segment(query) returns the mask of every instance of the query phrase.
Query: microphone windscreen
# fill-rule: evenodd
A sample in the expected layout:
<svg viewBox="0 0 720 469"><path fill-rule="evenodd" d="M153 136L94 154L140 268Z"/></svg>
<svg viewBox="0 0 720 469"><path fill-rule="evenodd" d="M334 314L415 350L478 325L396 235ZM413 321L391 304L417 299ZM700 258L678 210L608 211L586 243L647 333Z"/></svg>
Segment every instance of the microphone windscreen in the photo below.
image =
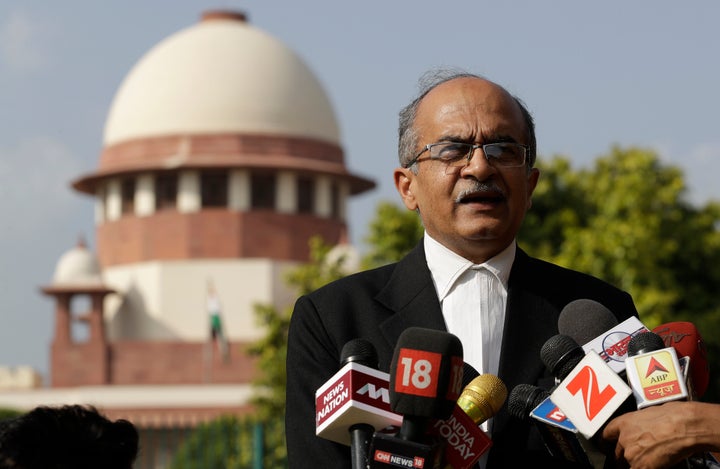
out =
<svg viewBox="0 0 720 469"><path fill-rule="evenodd" d="M707 357L707 353L704 342L696 326L692 322L679 321L663 324L651 330L663 338L665 346L674 348L679 356L686 356L690 358L690 374L694 391L697 398L702 397L706 390L709 384L709 367Z"/></svg>
<svg viewBox="0 0 720 469"><path fill-rule="evenodd" d="M458 406L478 425L495 415L502 407L507 397L507 390L505 384L497 376L490 374L482 374L473 379L464 389L457 402Z"/></svg>
<svg viewBox="0 0 720 469"><path fill-rule="evenodd" d="M573 338L562 334L557 334L546 341L542 347L540 353L540 358L552 375L561 380L565 378L585 355L584 351Z"/></svg>
<svg viewBox="0 0 720 469"><path fill-rule="evenodd" d="M558 320L558 332L574 339L578 344L582 345L586 344L600 335L616 326L618 322L616 317L607 307L596 301L588 299L577 299L567 304L561 311Z"/></svg>
<svg viewBox="0 0 720 469"><path fill-rule="evenodd" d="M657 334L649 331L647 332L643 332L636 335L631 338L628 344L628 356L635 356L641 354L647 353L665 348L664 340Z"/></svg>
<svg viewBox="0 0 720 469"><path fill-rule="evenodd" d="M550 393L540 387L529 384L519 384L509 393L507 410L509 414L523 421L528 420L531 412L541 403L550 396Z"/></svg>
<svg viewBox="0 0 720 469"><path fill-rule="evenodd" d="M390 369L390 404L393 411L403 415L441 419L449 418L460 394L463 375L463 349L460 340L453 334L439 330L417 327L410 327L403 331L396 344Z"/></svg>
<svg viewBox="0 0 720 469"><path fill-rule="evenodd" d="M377 370L379 361L377 350L369 340L362 338L357 338L349 341L344 345L341 351L340 363L341 367L348 363L353 362L361 364Z"/></svg>

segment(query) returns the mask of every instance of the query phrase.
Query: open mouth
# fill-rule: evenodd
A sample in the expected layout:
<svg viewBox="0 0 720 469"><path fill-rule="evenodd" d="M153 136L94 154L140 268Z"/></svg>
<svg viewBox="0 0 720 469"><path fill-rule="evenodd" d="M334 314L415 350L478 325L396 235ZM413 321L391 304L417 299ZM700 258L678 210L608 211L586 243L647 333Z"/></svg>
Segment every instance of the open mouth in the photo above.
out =
<svg viewBox="0 0 720 469"><path fill-rule="evenodd" d="M474 203L489 204L494 204L498 203L503 202L505 198L501 193L495 192L480 192L482 193L475 192L477 193L465 194L457 198L456 202L460 204L470 204Z"/></svg>

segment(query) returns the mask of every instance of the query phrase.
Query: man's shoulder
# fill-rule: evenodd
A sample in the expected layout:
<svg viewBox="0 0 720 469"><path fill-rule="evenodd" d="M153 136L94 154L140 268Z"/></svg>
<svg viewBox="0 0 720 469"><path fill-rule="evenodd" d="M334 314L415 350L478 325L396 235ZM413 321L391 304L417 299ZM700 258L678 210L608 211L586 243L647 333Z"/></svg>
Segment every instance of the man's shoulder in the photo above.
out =
<svg viewBox="0 0 720 469"><path fill-rule="evenodd" d="M532 257L519 250L511 278L511 284L520 284L525 289L533 292L553 304L560 309L570 301L582 298L595 300L603 304L616 314L619 319L638 314L631 296L625 291L607 281L589 274L558 265L544 260Z"/></svg>
<svg viewBox="0 0 720 469"><path fill-rule="evenodd" d="M541 283L545 283L546 279L555 282L559 280L564 282L588 284L611 289L618 290L618 288L606 281L590 274L562 266L545 260L530 256L522 251L518 250L518 265L519 275L531 278Z"/></svg>
<svg viewBox="0 0 720 469"><path fill-rule="evenodd" d="M372 295L379 292L389 284L400 279L401 283L413 278L422 277L424 270L428 273L423 246L421 241L417 246L398 261L374 268L351 274L329 283L306 296L313 298L334 297L345 293L354 294Z"/></svg>
<svg viewBox="0 0 720 469"><path fill-rule="evenodd" d="M391 277L398 263L394 263L354 273L333 281L308 294L308 298L321 299L330 296L334 297L343 293L352 294L360 291L364 292L377 291L383 288Z"/></svg>

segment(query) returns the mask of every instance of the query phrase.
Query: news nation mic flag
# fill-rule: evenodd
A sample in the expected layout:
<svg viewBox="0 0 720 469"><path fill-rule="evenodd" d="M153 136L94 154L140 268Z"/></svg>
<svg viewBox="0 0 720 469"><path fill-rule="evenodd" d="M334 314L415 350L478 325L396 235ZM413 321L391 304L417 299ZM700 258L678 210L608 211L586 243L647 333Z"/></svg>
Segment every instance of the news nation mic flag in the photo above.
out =
<svg viewBox="0 0 720 469"><path fill-rule="evenodd" d="M345 365L330 379L316 391L316 435L326 439L350 446L350 438L349 427L358 422L362 422L373 426L377 431L390 426L400 426L403 420L402 416L392 412L390 407L389 388L389 374L374 369L356 362L350 362Z"/></svg>
<svg viewBox="0 0 720 469"><path fill-rule="evenodd" d="M590 351L557 387L550 398L571 421L584 437L590 439L623 403L632 392L629 386L608 365L595 351Z"/></svg>

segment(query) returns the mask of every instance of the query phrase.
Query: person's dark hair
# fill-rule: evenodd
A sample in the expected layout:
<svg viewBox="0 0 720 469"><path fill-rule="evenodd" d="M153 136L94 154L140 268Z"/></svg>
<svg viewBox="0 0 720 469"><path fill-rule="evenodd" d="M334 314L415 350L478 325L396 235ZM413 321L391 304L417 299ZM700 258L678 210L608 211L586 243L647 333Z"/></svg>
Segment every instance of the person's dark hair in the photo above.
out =
<svg viewBox="0 0 720 469"><path fill-rule="evenodd" d="M131 422L121 419L113 422L102 415L92 406L68 405L59 407L40 406L25 414L7 421L0 432L0 469L89 469L93 468L120 469L131 469L137 456L139 437L137 430Z"/></svg>
<svg viewBox="0 0 720 469"><path fill-rule="evenodd" d="M418 137L414 127L414 123L419 105L427 94L441 84L459 78L472 78L487 80L484 76L453 69L438 69L426 72L419 80L419 94L414 100L400 111L399 116L398 143L398 156L400 165L404 167L414 158L418 145ZM529 149L527 166L528 170L534 166L536 158L536 141L534 120L523 101L511 94L521 111L524 119L528 136L528 143Z"/></svg>

